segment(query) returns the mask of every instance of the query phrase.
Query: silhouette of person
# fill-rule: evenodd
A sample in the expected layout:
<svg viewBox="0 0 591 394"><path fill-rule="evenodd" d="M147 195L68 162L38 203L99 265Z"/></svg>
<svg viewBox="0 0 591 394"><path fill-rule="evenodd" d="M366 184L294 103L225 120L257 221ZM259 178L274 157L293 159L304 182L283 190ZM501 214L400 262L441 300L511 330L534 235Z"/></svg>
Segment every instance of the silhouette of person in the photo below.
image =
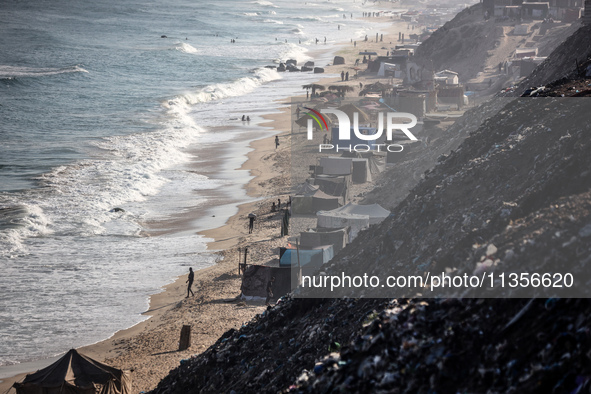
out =
<svg viewBox="0 0 591 394"><path fill-rule="evenodd" d="M279 145L279 140L278 136L275 136L275 149L277 149L277 148L280 144Z"/></svg>
<svg viewBox="0 0 591 394"><path fill-rule="evenodd" d="M254 226L255 216L249 216L249 234L252 234Z"/></svg>
<svg viewBox="0 0 591 394"><path fill-rule="evenodd" d="M189 293L190 294L194 296L193 290L192 292L191 288L194 281L194 273L191 267L190 266L189 271L190 271L186 283L188 283L187 294L187 298L189 297Z"/></svg>
<svg viewBox="0 0 591 394"><path fill-rule="evenodd" d="M275 277L270 277L272 278L268 281L266 290L267 294L267 297L265 303L268 306L271 300L274 296L273 293L273 289L274 285Z"/></svg>

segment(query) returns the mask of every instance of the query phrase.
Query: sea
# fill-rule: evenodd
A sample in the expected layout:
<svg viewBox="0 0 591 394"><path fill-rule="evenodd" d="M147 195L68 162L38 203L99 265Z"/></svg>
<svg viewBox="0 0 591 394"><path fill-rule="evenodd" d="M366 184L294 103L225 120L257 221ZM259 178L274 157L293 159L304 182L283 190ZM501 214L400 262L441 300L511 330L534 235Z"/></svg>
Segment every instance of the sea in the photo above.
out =
<svg viewBox="0 0 591 394"><path fill-rule="evenodd" d="M199 155L214 144L231 144L245 133L263 138L274 132L263 123L263 115L276 112L290 96L303 94L302 85L320 78L312 73L281 73L265 67L288 59L313 60L318 67L331 62L338 45L383 31L383 25L361 20L362 11L379 11L379 5L358 0L327 1L151 0L2 0L0 6L0 272L0 367L54 356L73 348L94 343L145 320L149 297L183 273L212 265L216 257L206 250L207 240L196 232L209 224L197 220L188 227L171 227L155 236L148 226L216 202L211 197L231 193L237 202L249 200L242 188L251 176L232 171L246 160L247 146L236 146L219 175L199 172ZM236 204L215 211L221 223L237 212ZM241 122L242 114L251 117L251 122Z"/></svg>

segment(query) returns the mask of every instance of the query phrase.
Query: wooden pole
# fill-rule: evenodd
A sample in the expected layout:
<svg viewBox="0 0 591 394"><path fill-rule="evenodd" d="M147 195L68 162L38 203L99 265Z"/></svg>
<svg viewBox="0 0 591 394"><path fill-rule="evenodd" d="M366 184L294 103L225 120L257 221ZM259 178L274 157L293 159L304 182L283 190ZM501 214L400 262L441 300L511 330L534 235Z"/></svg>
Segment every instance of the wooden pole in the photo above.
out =
<svg viewBox="0 0 591 394"><path fill-rule="evenodd" d="M183 325L180 336L179 347L179 351L185 350L191 346L191 326L189 325Z"/></svg>

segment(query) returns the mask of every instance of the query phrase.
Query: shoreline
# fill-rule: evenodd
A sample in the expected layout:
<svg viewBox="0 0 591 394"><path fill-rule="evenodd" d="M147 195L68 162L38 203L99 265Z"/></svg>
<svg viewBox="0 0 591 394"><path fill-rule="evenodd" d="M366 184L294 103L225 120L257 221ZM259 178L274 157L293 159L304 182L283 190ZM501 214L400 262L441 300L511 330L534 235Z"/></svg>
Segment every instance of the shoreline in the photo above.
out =
<svg viewBox="0 0 591 394"><path fill-rule="evenodd" d="M212 266L195 271L196 296L188 299L184 298L186 274L179 276L171 283L162 287L162 291L149 296L149 309L141 314L147 319L127 329L118 331L109 338L77 349L88 356L121 368L146 369L146 364L132 358L138 358L138 354L130 354L134 349L151 347L147 354L161 359L168 356L168 361L158 364L159 370L166 369L156 382L168 373L168 369L176 367L181 359L200 353L216 341L223 332L207 332L211 322L203 304L221 308L231 306L233 325L242 318L246 321L267 308L259 302L236 302L235 297L239 292L239 278L236 268L236 247L246 242L250 244L270 240L268 231L249 237L244 220L248 212L266 210L262 207L270 207L270 202L278 197L285 201L285 195L289 193L289 187L280 182L271 193L267 193L269 185L285 175L285 169L267 165L276 158L278 153L285 154L290 151L288 141L291 130L291 107L285 107L278 103L279 112L262 116L266 120L259 125L269 128L270 135L250 141L246 159L238 170L248 171L253 178L244 186L246 195L254 200L236 205L238 212L228 218L223 225L195 233L214 240L207 243L207 249L220 257ZM157 337L164 331L176 338L183 323L190 323L199 338L196 344L182 352L174 351L176 341L159 344L160 349L154 349L153 334ZM344 56L362 49L345 42L333 44L332 55ZM12 377L0 378L0 392L5 392L11 387L13 382L22 380L29 371ZM183 309L198 311L201 325L183 316L177 320ZM365 18L372 22L390 23L388 34L394 34L395 22L406 23L388 18ZM51 363L51 358L17 365L26 370L28 365L43 368ZM328 74L338 74L342 70L351 68L351 63L341 66L329 66ZM321 73L318 77L318 83L334 83L334 78ZM281 147L275 152L274 135L279 135ZM140 390L137 377L133 374L134 393ZM315 48L308 55L325 53L327 49ZM218 319L212 323L224 322L227 329L232 328L227 319ZM217 292L209 292L219 282L225 289L216 288ZM390 45L385 42L373 42L373 46ZM171 335L171 325L178 326ZM251 257L259 256L255 250ZM365 46L372 46L370 41Z"/></svg>

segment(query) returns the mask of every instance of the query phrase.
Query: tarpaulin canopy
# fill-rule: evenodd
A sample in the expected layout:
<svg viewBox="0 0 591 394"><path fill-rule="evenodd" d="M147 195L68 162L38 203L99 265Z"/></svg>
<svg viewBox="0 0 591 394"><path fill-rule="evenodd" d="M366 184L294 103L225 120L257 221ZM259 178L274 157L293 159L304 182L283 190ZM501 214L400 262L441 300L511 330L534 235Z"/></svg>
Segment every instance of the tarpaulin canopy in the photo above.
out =
<svg viewBox="0 0 591 394"><path fill-rule="evenodd" d="M292 288L292 272L290 268L280 267L274 267L258 265L248 265L243 275L241 290L242 292L241 297L247 299L265 299L267 296L267 284L272 277L276 277L273 287L273 294L274 298L279 298L289 293ZM294 285L297 285L297 279L294 279Z"/></svg>
<svg viewBox="0 0 591 394"><path fill-rule="evenodd" d="M70 394L131 394L131 379L130 372L114 368L83 355L72 349L61 358L51 365L32 374L27 375L22 382L14 384L17 394L61 393Z"/></svg>
<svg viewBox="0 0 591 394"><path fill-rule="evenodd" d="M355 204L351 202L341 207L336 209L330 212L344 213L358 215L367 215L369 218L369 224L379 224L386 218L390 215L390 211L385 209L378 204L361 205Z"/></svg>
<svg viewBox="0 0 591 394"><path fill-rule="evenodd" d="M336 254L345 247L348 242L348 228L334 229L323 229L319 228L317 229L308 229L307 231L300 233L300 237L301 247L305 249L309 249L323 245L332 245L334 254Z"/></svg>
<svg viewBox="0 0 591 394"><path fill-rule="evenodd" d="M361 215L344 212L336 212L336 210L332 210L330 211L321 211L317 213L317 227L328 228L337 228L350 227L349 240L352 242L359 232L364 229L369 227L369 215Z"/></svg>
<svg viewBox="0 0 591 394"><path fill-rule="evenodd" d="M291 205L293 214L297 214L301 215L306 214L314 214L318 211L323 210L331 210L339 207L343 205L343 201L342 197L329 195L321 191L317 185L311 185L306 182L299 186L296 190L296 195L292 197Z"/></svg>
<svg viewBox="0 0 591 394"><path fill-rule="evenodd" d="M352 170L352 158L334 157L321 157L320 160L320 165L322 168L323 174L330 175L347 175L351 174Z"/></svg>
<svg viewBox="0 0 591 394"><path fill-rule="evenodd" d="M289 266L290 267L297 266L299 261L299 266L302 267L302 274L308 274L312 273L325 263L329 262L334 256L333 245L322 245L311 249L294 249L282 248L282 254L280 260L280 266L283 267Z"/></svg>

